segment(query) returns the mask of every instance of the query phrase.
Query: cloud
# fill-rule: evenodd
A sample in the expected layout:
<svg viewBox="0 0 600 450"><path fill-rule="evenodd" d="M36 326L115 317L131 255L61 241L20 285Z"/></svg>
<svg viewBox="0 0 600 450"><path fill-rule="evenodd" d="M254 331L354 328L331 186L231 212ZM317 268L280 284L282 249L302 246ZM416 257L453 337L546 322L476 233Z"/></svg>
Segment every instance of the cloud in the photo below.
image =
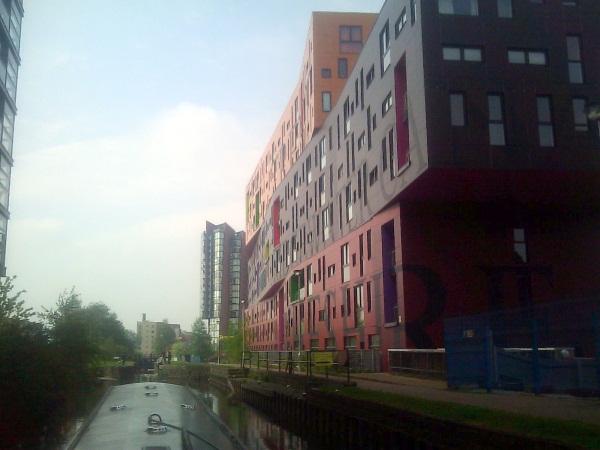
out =
<svg viewBox="0 0 600 450"><path fill-rule="evenodd" d="M245 186L262 151L264 134L260 128L244 125L232 115L189 103L182 103L145 121L129 135L71 142L66 135L61 143L23 155L14 167L11 197L12 217L9 226L7 261L9 274L18 276L17 287L27 290L34 309L51 306L60 292L74 285L85 301L103 301L116 312L127 327L133 327L143 312L156 321L166 316L188 328L199 312L199 291L200 241L206 220L216 223L227 222L238 230L243 228Z"/></svg>

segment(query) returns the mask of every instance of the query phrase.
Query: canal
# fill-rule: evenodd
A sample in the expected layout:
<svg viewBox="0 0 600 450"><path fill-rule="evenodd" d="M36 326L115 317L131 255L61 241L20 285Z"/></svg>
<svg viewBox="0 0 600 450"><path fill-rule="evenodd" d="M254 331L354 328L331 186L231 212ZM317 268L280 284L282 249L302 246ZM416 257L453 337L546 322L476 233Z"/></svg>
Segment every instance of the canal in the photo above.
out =
<svg viewBox="0 0 600 450"><path fill-rule="evenodd" d="M207 383L193 387L194 391L201 397L212 410L233 432L249 449L256 450L267 449L304 450L316 447L306 440L277 424L269 417L248 405L238 400L233 400L214 386Z"/></svg>

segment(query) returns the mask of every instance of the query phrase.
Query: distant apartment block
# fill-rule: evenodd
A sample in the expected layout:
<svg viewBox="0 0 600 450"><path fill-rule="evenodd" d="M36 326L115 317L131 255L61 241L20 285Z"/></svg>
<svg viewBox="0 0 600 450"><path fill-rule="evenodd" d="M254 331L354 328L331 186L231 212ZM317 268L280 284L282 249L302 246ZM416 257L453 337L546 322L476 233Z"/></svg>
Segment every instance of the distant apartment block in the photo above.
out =
<svg viewBox="0 0 600 450"><path fill-rule="evenodd" d="M245 298L243 294L246 290L246 272L242 268L242 254L245 243L245 233L241 231L236 232L226 223L215 225L206 221L206 228L202 237L202 261L201 316L211 337L211 341L214 347L217 348L220 337L228 334L231 325L238 326L239 319Z"/></svg>
<svg viewBox="0 0 600 450"><path fill-rule="evenodd" d="M450 317L600 294L600 147L598 125L588 112L600 103L600 3L594 0L387 0L379 14L313 13L298 84L246 188L246 217L248 268L248 306L245 319L253 350L330 349L374 349L382 352L383 370L387 370L387 349L432 349L444 347L443 320Z"/></svg>
<svg viewBox="0 0 600 450"><path fill-rule="evenodd" d="M146 318L146 314L143 314L142 322L137 321L138 352L139 350L143 356L157 355L155 348L155 344L158 333L158 326L161 322L148 321ZM182 335L182 332L179 324L169 324L175 333L176 339L180 339Z"/></svg>

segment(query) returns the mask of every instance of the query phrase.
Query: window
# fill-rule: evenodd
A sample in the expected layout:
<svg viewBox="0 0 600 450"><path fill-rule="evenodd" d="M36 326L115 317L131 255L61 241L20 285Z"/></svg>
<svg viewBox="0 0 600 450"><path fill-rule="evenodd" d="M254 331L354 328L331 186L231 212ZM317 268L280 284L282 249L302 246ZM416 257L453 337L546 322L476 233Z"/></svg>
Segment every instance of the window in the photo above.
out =
<svg viewBox="0 0 600 450"><path fill-rule="evenodd" d="M372 186L378 179L378 168L376 165L373 170L369 173L369 185Z"/></svg>
<svg viewBox="0 0 600 450"><path fill-rule="evenodd" d="M583 98L573 98L574 122L576 131L588 131L588 122L586 113L587 107L587 99Z"/></svg>
<svg viewBox="0 0 600 450"><path fill-rule="evenodd" d="M447 61L459 61L478 62L482 62L482 48L474 47L443 46L443 59Z"/></svg>
<svg viewBox="0 0 600 450"><path fill-rule="evenodd" d="M410 2L411 22L411 26L412 24L413 26L417 19L417 13L416 0L411 0Z"/></svg>
<svg viewBox="0 0 600 450"><path fill-rule="evenodd" d="M541 147L554 147L554 136L552 114L551 101L550 97L544 96L539 96L537 99L538 127L539 141Z"/></svg>
<svg viewBox="0 0 600 450"><path fill-rule="evenodd" d="M407 21L407 19L406 8L404 8L397 21L395 25L395 37L397 38L404 27Z"/></svg>
<svg viewBox="0 0 600 450"><path fill-rule="evenodd" d="M368 336L369 346L369 348L380 348L381 344L380 343L380 335L374 334Z"/></svg>
<svg viewBox="0 0 600 450"><path fill-rule="evenodd" d="M330 350L335 350L336 348L335 338L333 337L329 337L331 338L325 338L325 349Z"/></svg>
<svg viewBox="0 0 600 450"><path fill-rule="evenodd" d="M342 277L342 282L348 281L349 279L350 272L349 267L350 269L349 262L349 250L348 243L345 244L341 246L341 255Z"/></svg>
<svg viewBox="0 0 600 450"><path fill-rule="evenodd" d="M394 144L394 129L392 128L388 134L388 145L389 155L390 175L390 179L393 179L397 174L397 166L395 160L395 156L396 152Z"/></svg>
<svg viewBox="0 0 600 450"><path fill-rule="evenodd" d="M383 75L391 63L390 47L389 24L387 21L380 34L379 38L380 42L380 56L381 74Z"/></svg>
<svg viewBox="0 0 600 450"><path fill-rule="evenodd" d="M348 336L344 337L344 348L350 349L355 348L356 348L356 344L357 340L356 341L356 336Z"/></svg>
<svg viewBox="0 0 600 450"><path fill-rule="evenodd" d="M489 130L490 140L490 145L505 146L504 112L503 99L501 95L488 95Z"/></svg>
<svg viewBox="0 0 600 450"><path fill-rule="evenodd" d="M331 110L331 92L323 92L322 95L322 110L325 112L330 112Z"/></svg>
<svg viewBox="0 0 600 450"><path fill-rule="evenodd" d="M512 0L497 0L498 16L498 17L503 18L512 18L513 16L513 9Z"/></svg>
<svg viewBox="0 0 600 450"><path fill-rule="evenodd" d="M359 137L357 141L357 146L358 150L360 150L364 147L365 143L365 133L363 132Z"/></svg>
<svg viewBox="0 0 600 450"><path fill-rule="evenodd" d="M386 171L388 166L387 159L387 137L382 138L382 147L381 145L382 153L382 171Z"/></svg>
<svg viewBox="0 0 600 450"><path fill-rule="evenodd" d="M338 61L338 77L341 78L347 78L348 74L348 62L346 58L339 58Z"/></svg>
<svg viewBox="0 0 600 450"><path fill-rule="evenodd" d="M547 60L546 51L532 50L510 49L512 50L508 50L508 59L509 63L514 64L547 65Z"/></svg>
<svg viewBox="0 0 600 450"><path fill-rule="evenodd" d="M2 119L1 142L2 144L9 154L12 154L13 146L13 140L14 126L15 114L7 102L5 102L4 107L4 115Z"/></svg>
<svg viewBox="0 0 600 450"><path fill-rule="evenodd" d="M326 138L325 136L319 141L318 148L319 163L319 167L322 171L325 168L326 164Z"/></svg>
<svg viewBox="0 0 600 450"><path fill-rule="evenodd" d="M518 262L525 263L528 261L527 254L527 248L525 232L524 228L514 228L513 230L514 246L514 250L516 258Z"/></svg>
<svg viewBox="0 0 600 450"><path fill-rule="evenodd" d="M360 53L362 46L362 26L340 26L339 30L340 42L340 53Z"/></svg>
<svg viewBox="0 0 600 450"><path fill-rule="evenodd" d="M366 82L367 88L370 86L374 79L375 75L374 69L374 65L372 65L368 72L366 76Z"/></svg>
<svg viewBox="0 0 600 450"><path fill-rule="evenodd" d="M335 264L328 266L327 270L328 278L329 278L335 275Z"/></svg>
<svg viewBox="0 0 600 450"><path fill-rule="evenodd" d="M346 186L345 195L346 193L346 212L347 222L348 222L353 218L352 203L352 188L351 183Z"/></svg>
<svg viewBox="0 0 600 450"><path fill-rule="evenodd" d="M580 40L579 36L567 36L566 41L567 45L568 67L569 75L569 79L570 83L575 84L579 84L583 83L583 72L581 58L581 51Z"/></svg>
<svg viewBox="0 0 600 450"><path fill-rule="evenodd" d="M321 72L322 76L322 78L331 78L331 69L327 68L323 68Z"/></svg>
<svg viewBox="0 0 600 450"><path fill-rule="evenodd" d="M451 93L450 96L451 121L451 125L457 127L462 127L466 125L465 106L465 93Z"/></svg>
<svg viewBox="0 0 600 450"><path fill-rule="evenodd" d="M382 117L391 109L393 102L392 95L390 91L386 97L383 102L382 105Z"/></svg>
<svg viewBox="0 0 600 450"><path fill-rule="evenodd" d="M478 0L438 0L438 9L440 14L461 15L468 15L475 16L479 15L478 6Z"/></svg>

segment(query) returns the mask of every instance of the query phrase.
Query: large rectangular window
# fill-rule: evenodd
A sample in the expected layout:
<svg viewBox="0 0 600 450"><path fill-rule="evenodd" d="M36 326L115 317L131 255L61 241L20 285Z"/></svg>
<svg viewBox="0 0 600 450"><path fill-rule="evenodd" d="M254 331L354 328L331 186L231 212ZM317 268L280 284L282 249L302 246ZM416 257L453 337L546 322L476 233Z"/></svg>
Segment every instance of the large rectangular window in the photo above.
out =
<svg viewBox="0 0 600 450"><path fill-rule="evenodd" d="M494 94L488 96L489 131L490 141L490 145L503 146L505 145L504 108L502 96Z"/></svg>
<svg viewBox="0 0 600 450"><path fill-rule="evenodd" d="M386 114L391 108L393 104L393 99L391 91L385 98L383 102L382 103L382 117L386 115Z"/></svg>
<svg viewBox="0 0 600 450"><path fill-rule="evenodd" d="M395 35L396 39L399 36L407 21L407 19L406 8L404 8L395 25Z"/></svg>
<svg viewBox="0 0 600 450"><path fill-rule="evenodd" d="M547 96L537 96L537 103L538 125L539 142L541 147L554 147L555 144L554 139L554 134L552 112L551 98Z"/></svg>
<svg viewBox="0 0 600 450"><path fill-rule="evenodd" d="M348 223L353 217L352 204L353 204L352 193L352 188L351 183L346 186L345 194L346 202L346 219Z"/></svg>
<svg viewBox="0 0 600 450"><path fill-rule="evenodd" d="M385 25L380 34L379 38L380 44L380 50L381 74L383 75L391 63L390 46L389 24L387 21Z"/></svg>
<svg viewBox="0 0 600 450"><path fill-rule="evenodd" d="M588 131L588 121L586 113L587 107L587 99L583 98L573 98L574 122L576 131Z"/></svg>
<svg viewBox="0 0 600 450"><path fill-rule="evenodd" d="M580 36L567 36L566 40L567 46L568 67L570 83L577 84L583 83L583 70L581 56Z"/></svg>
<svg viewBox="0 0 600 450"><path fill-rule="evenodd" d="M465 104L465 93L450 93L450 105L451 121L451 125L457 127L462 127L466 125Z"/></svg>
<svg viewBox="0 0 600 450"><path fill-rule="evenodd" d="M512 18L513 16L513 9L512 0L497 0L498 16L498 17L505 18Z"/></svg>
<svg viewBox="0 0 600 450"><path fill-rule="evenodd" d="M338 61L338 77L341 78L347 78L348 76L348 60L345 58L339 58Z"/></svg>
<svg viewBox="0 0 600 450"><path fill-rule="evenodd" d="M461 15L468 15L475 16L479 15L478 4L478 0L438 0L438 9L440 14Z"/></svg>
<svg viewBox="0 0 600 450"><path fill-rule="evenodd" d="M508 52L508 59L509 63L514 64L544 65L548 64L547 63L547 58L546 51L540 50L511 49Z"/></svg>
<svg viewBox="0 0 600 450"><path fill-rule="evenodd" d="M443 59L447 61L458 61L477 62L481 62L483 58L482 53L482 49L478 47L447 46L443 46Z"/></svg>
<svg viewBox="0 0 600 450"><path fill-rule="evenodd" d="M331 110L331 92L322 92L322 108L324 112L330 112Z"/></svg>
<svg viewBox="0 0 600 450"><path fill-rule="evenodd" d="M340 42L340 53L360 53L362 46L362 26L340 26L339 30Z"/></svg>

